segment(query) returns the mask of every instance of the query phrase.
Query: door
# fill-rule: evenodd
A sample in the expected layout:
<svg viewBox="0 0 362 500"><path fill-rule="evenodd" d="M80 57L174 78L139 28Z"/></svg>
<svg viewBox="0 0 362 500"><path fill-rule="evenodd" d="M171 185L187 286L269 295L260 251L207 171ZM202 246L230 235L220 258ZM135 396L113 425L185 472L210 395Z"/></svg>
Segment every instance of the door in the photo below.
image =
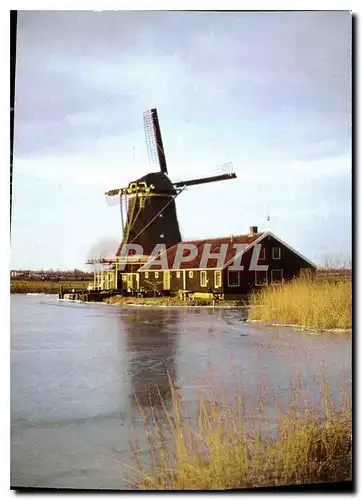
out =
<svg viewBox="0 0 362 500"><path fill-rule="evenodd" d="M130 288L128 289L133 289L133 274L129 273L128 275L127 273L127 289Z"/></svg>
<svg viewBox="0 0 362 500"><path fill-rule="evenodd" d="M169 290L170 288L170 271L164 271L163 276L163 287L165 290Z"/></svg>

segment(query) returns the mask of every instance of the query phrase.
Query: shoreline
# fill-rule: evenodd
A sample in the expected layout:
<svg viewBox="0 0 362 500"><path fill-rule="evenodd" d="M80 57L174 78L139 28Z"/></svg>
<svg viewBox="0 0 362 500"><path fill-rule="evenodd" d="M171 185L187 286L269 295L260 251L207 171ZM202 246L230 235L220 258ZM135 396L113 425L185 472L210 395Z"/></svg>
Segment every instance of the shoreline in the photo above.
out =
<svg viewBox="0 0 362 500"><path fill-rule="evenodd" d="M148 298L123 297L115 296L104 299L103 303L124 307L127 306L137 307L142 306L160 308L186 308L193 308L197 307L202 308L242 308L244 309L250 306L243 300L223 300L215 301L204 299L182 300L176 297L146 297Z"/></svg>
<svg viewBox="0 0 362 500"><path fill-rule="evenodd" d="M215 308L222 309L246 309L250 307L246 305L205 305L201 304L189 305L188 304L182 305L181 304L177 305L162 305L144 304L128 303L124 304L118 303L108 303L104 300L103 304L108 305L126 307L139 307L158 308L156 309L163 308L196 308L217 309ZM96 303L95 301L91 303Z"/></svg>
<svg viewBox="0 0 362 500"><path fill-rule="evenodd" d="M343 329L339 328L331 329L320 329L320 330L304 325L293 324L283 323L274 323L267 322L260 320L247 319L246 322L249 323L254 323L266 326L277 327L282 327L293 328L302 331L317 333L352 333L352 329Z"/></svg>
<svg viewBox="0 0 362 500"><path fill-rule="evenodd" d="M202 303L197 303L191 304L186 302L182 302L175 304L160 303L156 304L151 302L154 299L149 299L150 301L149 303L136 302L130 299L121 301L115 301L111 299L106 299L103 301L87 301L72 299L68 299L64 298L60 299L56 299L61 302L85 304L92 304L112 306L116 306L124 308L127 307L142 307L158 309L163 308L180 308L189 308L224 309L249 309L251 306L244 304L233 304L227 303L223 304L219 302L215 305ZM43 294L25 294L28 295L45 295ZM137 299L141 301L145 299Z"/></svg>

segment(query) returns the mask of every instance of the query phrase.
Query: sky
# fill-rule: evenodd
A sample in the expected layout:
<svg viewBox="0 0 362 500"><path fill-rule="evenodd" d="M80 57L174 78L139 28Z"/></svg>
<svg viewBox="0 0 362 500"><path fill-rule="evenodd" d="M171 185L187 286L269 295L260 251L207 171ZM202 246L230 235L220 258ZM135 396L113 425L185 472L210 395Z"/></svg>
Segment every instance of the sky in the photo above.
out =
<svg viewBox="0 0 362 500"><path fill-rule="evenodd" d="M238 179L187 188L175 201L183 239L198 239L246 233L251 225L271 231L318 265L331 258L346 263L351 259L351 18L350 12L251 12L73 11L19 11L18 15L11 263L12 269L75 268L87 269L84 262L100 248L115 251L122 237L119 206L107 206L104 194L106 190L122 187L155 168L149 164L143 128L143 111L157 107L170 178L174 181L217 174L222 163L231 162Z"/></svg>

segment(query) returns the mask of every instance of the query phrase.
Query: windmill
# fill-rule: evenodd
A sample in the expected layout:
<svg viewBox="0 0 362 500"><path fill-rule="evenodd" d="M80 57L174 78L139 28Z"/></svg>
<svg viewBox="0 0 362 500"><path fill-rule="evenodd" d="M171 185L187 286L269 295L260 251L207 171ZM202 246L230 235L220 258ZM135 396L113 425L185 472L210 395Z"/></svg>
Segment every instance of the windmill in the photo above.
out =
<svg viewBox="0 0 362 500"><path fill-rule="evenodd" d="M186 187L236 178L236 174L231 172L204 178L200 178L182 181L172 182L168 175L168 170L157 112L156 108L144 112L144 126L148 155L151 163L158 167L157 171L149 173L138 179L129 183L127 187L110 190L104 194L108 197L118 197L120 201L123 239L116 255L119 255L124 244L139 244L143 249L143 255L150 255L156 244L163 243L167 248L182 241L176 210L175 199Z"/></svg>

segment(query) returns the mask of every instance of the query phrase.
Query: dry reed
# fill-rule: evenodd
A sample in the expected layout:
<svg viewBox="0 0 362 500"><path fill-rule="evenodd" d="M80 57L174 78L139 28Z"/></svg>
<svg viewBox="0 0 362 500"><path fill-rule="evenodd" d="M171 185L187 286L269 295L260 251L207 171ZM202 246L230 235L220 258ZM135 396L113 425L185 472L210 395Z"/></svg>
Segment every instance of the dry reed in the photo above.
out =
<svg viewBox="0 0 362 500"><path fill-rule="evenodd" d="M163 419L159 419L153 410L147 411L140 409L148 444L149 462L147 463L136 452L136 466L131 468L134 476L129 481L134 488L144 490L221 490L350 480L352 472L352 444L351 399L345 386L338 410L332 399L328 383L324 382L320 401L323 411L305 395L294 390L285 409L275 402L276 425L270 421L261 399L257 418L247 410L242 396L230 398L227 391L207 397L200 392L198 399L197 422L191 420L178 392L171 384L171 403L168 407L163 403Z"/></svg>
<svg viewBox="0 0 362 500"><path fill-rule="evenodd" d="M321 282L317 280L298 278L282 285L273 285L267 286L261 290L252 294L250 302L251 307L248 318L274 324L290 324L318 330L335 329L352 329L352 280L342 281L329 281Z"/></svg>

